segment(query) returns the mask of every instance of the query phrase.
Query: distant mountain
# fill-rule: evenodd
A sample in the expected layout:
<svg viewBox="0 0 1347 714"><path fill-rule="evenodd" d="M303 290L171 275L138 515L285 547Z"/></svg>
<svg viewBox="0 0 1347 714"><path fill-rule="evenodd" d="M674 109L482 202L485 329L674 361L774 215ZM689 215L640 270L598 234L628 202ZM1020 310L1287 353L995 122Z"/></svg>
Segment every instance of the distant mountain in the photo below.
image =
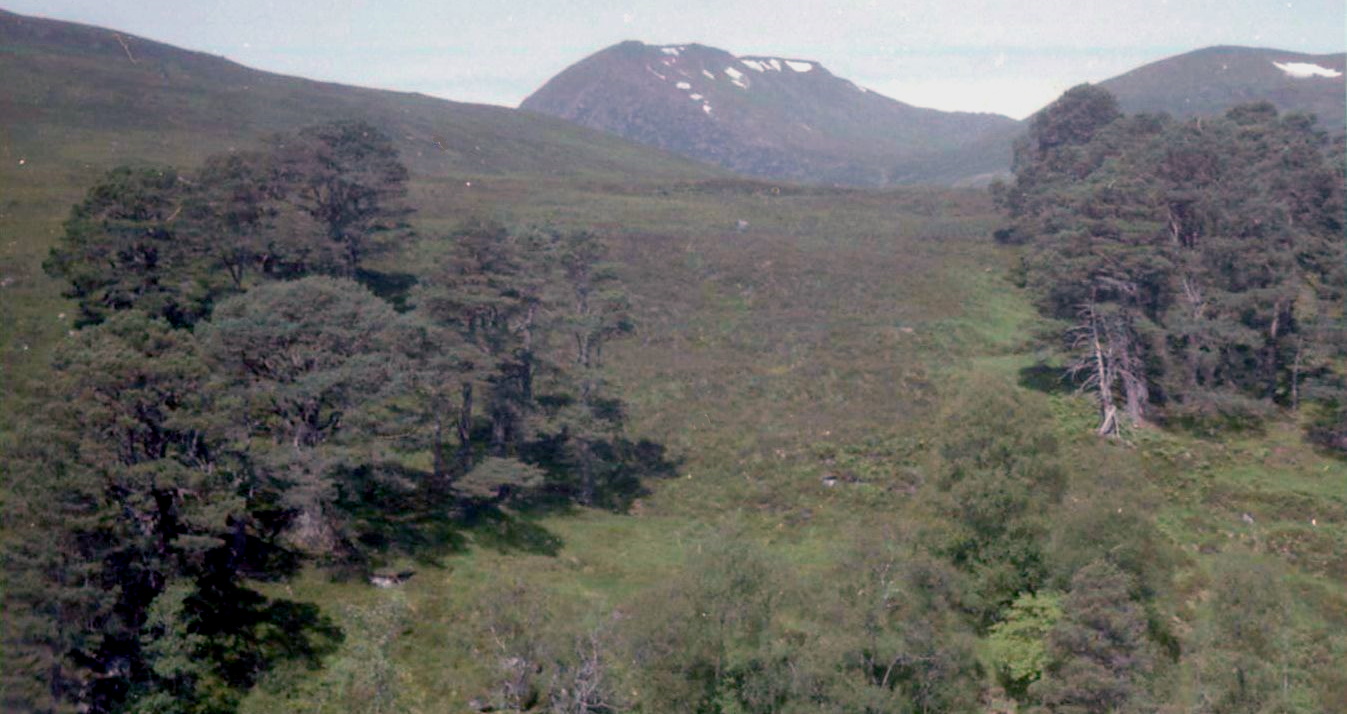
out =
<svg viewBox="0 0 1347 714"><path fill-rule="evenodd" d="M395 138L403 158L416 175L517 175L699 178L717 174L704 165L535 113L500 107L458 103L420 95L324 83L253 70L224 59L101 28L23 16L0 10L0 155L10 167L23 158L26 171L97 171L120 162L167 162L190 166L212 152L253 146L266 135L333 119L352 118L368 120Z"/></svg>
<svg viewBox="0 0 1347 714"><path fill-rule="evenodd" d="M1178 117L1219 114L1240 103L1267 99L1283 111L1311 112L1317 115L1321 126L1341 135L1347 128L1347 53L1314 55L1271 49L1220 46L1203 49L1156 61L1099 84L1114 94L1125 112L1166 112Z"/></svg>
<svg viewBox="0 0 1347 714"><path fill-rule="evenodd" d="M924 182L951 183L1005 170L1009 166L1010 140L1021 128L1020 123L1001 115L946 112L910 106L867 90L833 74L814 60L758 56L737 57L723 50L696 44L656 46L630 40L603 50L562 71L520 105L524 109L558 117L750 175L814 182L876 186Z"/></svg>

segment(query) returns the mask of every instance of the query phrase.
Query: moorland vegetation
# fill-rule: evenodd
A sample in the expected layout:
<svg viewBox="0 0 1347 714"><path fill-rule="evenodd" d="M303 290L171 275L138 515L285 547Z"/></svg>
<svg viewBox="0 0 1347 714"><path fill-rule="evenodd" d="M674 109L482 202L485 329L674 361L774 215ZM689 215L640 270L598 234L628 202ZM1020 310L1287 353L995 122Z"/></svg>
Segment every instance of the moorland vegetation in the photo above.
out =
<svg viewBox="0 0 1347 714"><path fill-rule="evenodd" d="M1038 116L1018 150L1014 183L985 191L824 189L728 179L578 186L460 177L438 183L411 176L378 126L343 120L276 136L257 149L213 155L194 170L113 168L71 210L45 264L79 315L5 436L6 704L19 710L177 712L279 711L788 712L1319 712L1347 699L1347 497L1343 497L1343 149L1303 118L1252 105L1191 122L1121 114L1106 92L1074 89ZM471 185L490 198L443 199Z"/></svg>

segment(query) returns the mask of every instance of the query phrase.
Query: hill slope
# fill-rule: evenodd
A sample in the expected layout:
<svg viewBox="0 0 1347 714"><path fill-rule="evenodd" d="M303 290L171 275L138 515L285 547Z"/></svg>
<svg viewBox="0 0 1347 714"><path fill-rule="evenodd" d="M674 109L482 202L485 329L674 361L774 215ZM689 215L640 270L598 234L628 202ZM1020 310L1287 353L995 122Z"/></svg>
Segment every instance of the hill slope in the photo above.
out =
<svg viewBox="0 0 1347 714"><path fill-rule="evenodd" d="M1003 169L1009 165L1009 136L1019 130L1019 123L1001 115L944 112L910 106L867 90L834 75L815 61L753 56L736 57L723 50L701 45L653 46L631 41L609 47L564 70L523 102L521 108L560 117L752 175L805 181L874 186L921 182L946 182ZM970 150L970 145L989 139L993 145Z"/></svg>
<svg viewBox="0 0 1347 714"><path fill-rule="evenodd" d="M1347 54L1312 55L1273 49L1219 46L1194 51L1148 64L1099 84L1116 96L1125 112L1166 112L1178 117L1218 114L1235 105L1249 101L1269 100L1282 111L1302 111L1316 114L1322 126L1336 133L1343 133L1347 122L1347 79L1344 75Z"/></svg>
<svg viewBox="0 0 1347 714"><path fill-rule="evenodd" d="M250 69L216 56L189 51L105 29L0 12L0 72L6 87L0 95L0 126L4 132L2 152L37 167L46 159L71 159L81 163L138 160L191 161L215 151L254 143L260 136L336 118L362 118L382 127L399 142L399 150L414 172L432 175L451 173L505 173L705 176L707 169L554 120L506 108L458 103L415 94L359 88L288 77Z"/></svg>
<svg viewBox="0 0 1347 714"><path fill-rule="evenodd" d="M44 367L49 347L67 331L59 285L45 276L40 267L72 205L107 169L120 164L167 164L190 170L214 152L256 147L265 136L335 119L364 119L392 135L403 160L412 171L412 194L452 204L454 215L475 211L488 215L499 196L572 190L580 184L670 182L722 175L712 167L556 119L508 108L458 103L418 95L323 83L253 70L218 57L182 49L101 28L28 17L0 10L0 259L0 367L9 391Z"/></svg>
<svg viewBox="0 0 1347 714"><path fill-rule="evenodd" d="M496 217L516 226L555 220L567 226L612 228L614 256L630 289L639 334L614 345L608 359L630 396L630 433L668 445L681 477L658 482L629 516L597 511L533 514L444 534L431 525L390 518L411 551L390 550L387 567L420 570L406 585L386 589L312 570L294 582L267 584L271 595L316 603L342 627L346 640L316 671L303 668L256 689L241 711L354 711L378 701L389 711L462 710L487 699L509 663L483 614L493 609L548 623L523 629L566 657L581 632L604 632L646 616L696 624L705 616L676 600L684 583L716 585L698 569L703 547L727 540L767 563L770 603L780 603L761 642L774 663L803 652L800 662L841 674L852 660L832 659L851 624L837 613L878 614L883 642L924 644L942 621L920 617L924 590L842 587L882 566L879 556L919 566L932 587L960 593L963 581L919 551L918 535L948 533L937 488L948 470L943 441L975 411L1006 424L1046 425L1059 445L1069 488L1048 523L1055 588L1082 563L1106 555L1156 576L1155 623L1181 662L1160 675L1164 702L1181 711L1208 691L1207 663L1224 673L1237 649L1203 648L1220 634L1218 614L1242 625L1243 610L1221 610L1242 581L1264 586L1247 607L1280 604L1253 642L1276 647L1266 663L1272 690L1317 697L1300 708L1347 700L1339 665L1347 646L1347 505L1342 464L1310 452L1291 423L1216 440L1145 428L1130 447L1090 438L1094 408L1053 376L1042 381L1030 299L1002 276L1007 256L985 237L998 223L985 194L912 190L881 192L764 186L735 181L631 187L602 177L700 171L643 149L549 120L415 98L484 119L472 125L451 112L437 126L459 127L461 141L497 135L502 146L479 144L494 161L469 153L434 153L401 135L422 206L419 228L458 218L465 174ZM189 163L272 122L310 122L362 100L332 98L348 89L291 80L299 88L239 111L248 129L208 117L195 103L228 104L184 84L178 100L131 94L53 69L37 88L65 100L2 106L0 141L12 153L16 137L38 136L24 168L0 155L0 257L14 240L38 250L101 163L138 158ZM136 64L116 45L86 61L69 47L38 61L119 82L115 69L140 72L136 41L126 37ZM128 108L120 121L140 120L136 107L154 100L178 107L180 120L118 130L84 120L79 105ZM48 284L33 324L50 343L66 332ZM353 90L377 116L397 118L402 95ZM0 287L0 330L11 329L21 281ZM1021 402L1029 419L1002 418L978 389ZM4 39L0 53L6 100L19 95L13 69L13 44ZM1001 691L989 666L969 693ZM508 127L534 127L537 153L520 155L531 144ZM961 629L946 641L962 648L975 637ZM533 611L501 595L522 591ZM912 621L887 619L894 612L916 612ZM476 181L490 170L514 178ZM124 87L157 87L147 76ZM437 183L431 171L460 173ZM48 124L18 114L44 112ZM850 592L868 598L846 608Z"/></svg>

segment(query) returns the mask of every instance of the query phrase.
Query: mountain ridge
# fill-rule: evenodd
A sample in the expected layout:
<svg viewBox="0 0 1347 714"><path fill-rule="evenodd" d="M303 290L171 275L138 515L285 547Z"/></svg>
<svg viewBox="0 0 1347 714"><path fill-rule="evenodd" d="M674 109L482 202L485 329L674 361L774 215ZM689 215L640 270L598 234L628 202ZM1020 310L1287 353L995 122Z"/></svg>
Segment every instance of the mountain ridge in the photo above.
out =
<svg viewBox="0 0 1347 714"><path fill-rule="evenodd" d="M833 74L818 60L755 54L740 56L703 44L656 45L630 40L599 50L560 72L522 102L520 108L563 118L751 175L823 183L878 186L905 183L950 181L1009 166L1009 156L958 155L969 143L988 135L1018 131L1020 123L1002 115L949 112L915 107L864 88ZM953 158L942 166L934 157L949 153Z"/></svg>
<svg viewBox="0 0 1347 714"><path fill-rule="evenodd" d="M0 116L5 128L3 152L26 156L30 165L48 155L68 163L109 165L127 161L196 161L210 153L254 144L264 136L342 117L367 119L391 134L410 169L426 175L536 173L548 175L596 174L707 177L717 173L705 166L551 118L504 107L457 102L416 93L361 87L289 76L246 67L226 58L90 25L25 16L0 9L0 72L6 79L7 91L0 94ZM99 134L110 137L93 149L88 141Z"/></svg>
<svg viewBox="0 0 1347 714"><path fill-rule="evenodd" d="M866 89L833 74L818 60L758 54L739 55L695 42L662 46L630 39L595 52L558 73L522 102L520 108L558 117L745 174L765 178L865 186L922 183L979 185L1009 170L1012 143L1026 124L1000 115L942 111L917 107ZM1166 57L1097 83L1115 95L1124 112L1165 112L1178 118L1220 114L1242 102L1271 101L1281 112L1308 112L1317 116L1323 129L1340 134L1347 130L1343 54L1311 54L1278 49L1217 45Z"/></svg>
<svg viewBox="0 0 1347 714"><path fill-rule="evenodd" d="M0 97L0 118L6 122L5 154L33 154L33 146L88 146L66 135L104 131L90 122L112 122L121 133L98 148L103 164L156 158L163 147L148 134L179 136L178 149L195 157L336 116L361 116L389 128L411 169L426 174L539 172L560 177L595 171L632 177L651 172L710 176L712 163L730 171L766 179L863 186L927 183L978 185L1008 170L1012 143L1025 124L997 114L940 111L908 105L836 76L819 60L754 53L740 56L696 42L654 45L630 39L595 53L557 74L521 103L520 109L456 102L413 92L376 89L281 75L251 68L214 54L172 46L115 30L0 11L0 64L10 89ZM1347 54L1311 54L1279 49L1218 45L1167 57L1097 83L1116 95L1124 112L1166 112L1179 117L1221 113L1237 103L1267 99L1284 111L1311 111L1331 133L1347 132L1344 74ZM572 71L598 60L603 67L591 78ZM645 154L627 141L661 150ZM71 150L67 160L85 162Z"/></svg>
<svg viewBox="0 0 1347 714"><path fill-rule="evenodd" d="M1347 53L1313 54L1270 48L1219 45L1202 48L1160 59L1098 83L1114 95L1125 112L1165 112L1177 117L1219 114L1238 104L1253 101L1270 101L1282 112L1308 112L1316 115L1322 128L1341 135L1347 128ZM1288 65L1306 65L1328 70L1338 76L1296 76Z"/></svg>

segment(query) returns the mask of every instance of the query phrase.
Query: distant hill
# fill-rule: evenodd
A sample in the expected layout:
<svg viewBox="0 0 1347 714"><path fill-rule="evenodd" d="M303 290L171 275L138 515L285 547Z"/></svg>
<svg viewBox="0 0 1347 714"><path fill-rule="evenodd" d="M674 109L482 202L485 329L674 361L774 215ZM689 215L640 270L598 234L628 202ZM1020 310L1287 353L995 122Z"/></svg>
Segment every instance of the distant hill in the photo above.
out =
<svg viewBox="0 0 1347 714"><path fill-rule="evenodd" d="M424 175L495 174L702 177L715 173L701 165L547 117L508 108L460 103L419 95L318 82L253 70L216 56L185 50L111 30L0 12L0 159L23 159L31 171L58 164L97 167L124 161L166 161L190 165L211 152L255 144L262 136L336 118L360 118L372 122L394 136L411 171Z"/></svg>
<svg viewBox="0 0 1347 714"><path fill-rule="evenodd" d="M630 40L603 50L562 71L522 103L521 108L562 118L751 175L814 182L872 186L926 182L950 183L1004 170L1009 166L1010 138L1022 128L1019 122L1000 115L936 111L910 106L855 85L812 60L757 56L737 57L721 49L696 44L656 46Z"/></svg>
<svg viewBox="0 0 1347 714"><path fill-rule="evenodd" d="M1219 114L1240 103L1269 100L1282 111L1310 112L1317 115L1321 126L1336 133L1347 131L1347 53L1312 55L1273 49L1220 46L1193 51L1151 63L1099 84L1116 96L1125 112L1166 112L1178 117Z"/></svg>
<svg viewBox="0 0 1347 714"><path fill-rule="evenodd" d="M664 185L725 177L724 170L557 119L515 109L452 102L425 96L324 83L254 70L220 58L105 29L0 12L0 370L6 390L44 372L50 349L65 335L68 306L58 296L63 286L42 273L41 265L73 204L111 167L122 164L174 166L191 171L212 153L258 147L265 136L335 119L365 119L392 136L412 175L410 190L419 208L418 225L430 234L455 224L468 214L495 215L498 204L540 194L563 206L580 187ZM18 403L9 391L1 401ZM0 432L7 414L0 408Z"/></svg>

